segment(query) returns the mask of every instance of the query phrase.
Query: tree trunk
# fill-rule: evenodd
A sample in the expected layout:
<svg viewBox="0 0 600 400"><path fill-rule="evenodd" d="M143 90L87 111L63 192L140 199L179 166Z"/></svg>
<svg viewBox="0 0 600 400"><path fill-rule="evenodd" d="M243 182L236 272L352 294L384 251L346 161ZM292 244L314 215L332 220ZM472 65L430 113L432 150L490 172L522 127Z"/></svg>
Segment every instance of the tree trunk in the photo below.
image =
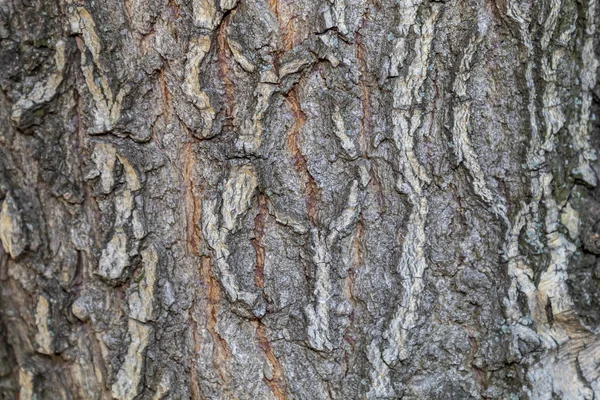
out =
<svg viewBox="0 0 600 400"><path fill-rule="evenodd" d="M600 147L600 87L597 83L599 0L0 0L0 399L29 399L592 399L600 396L600 167L595 151Z"/></svg>

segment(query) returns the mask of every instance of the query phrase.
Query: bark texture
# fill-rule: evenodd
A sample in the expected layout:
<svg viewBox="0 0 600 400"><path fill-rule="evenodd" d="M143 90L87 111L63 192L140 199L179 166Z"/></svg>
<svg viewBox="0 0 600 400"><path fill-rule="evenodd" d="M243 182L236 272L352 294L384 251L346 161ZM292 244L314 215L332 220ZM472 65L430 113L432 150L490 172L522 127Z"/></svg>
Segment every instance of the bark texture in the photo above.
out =
<svg viewBox="0 0 600 400"><path fill-rule="evenodd" d="M598 68L600 0L0 0L0 399L599 399L600 395L600 168L596 153L600 145Z"/></svg>

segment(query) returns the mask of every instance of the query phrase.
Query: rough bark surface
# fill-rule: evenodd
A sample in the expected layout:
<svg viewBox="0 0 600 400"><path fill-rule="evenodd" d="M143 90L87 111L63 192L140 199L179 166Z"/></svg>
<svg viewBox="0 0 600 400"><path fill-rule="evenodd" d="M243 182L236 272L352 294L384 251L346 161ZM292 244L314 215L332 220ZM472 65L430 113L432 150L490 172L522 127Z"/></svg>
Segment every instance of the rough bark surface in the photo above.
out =
<svg viewBox="0 0 600 400"><path fill-rule="evenodd" d="M600 147L598 64L600 0L0 0L0 399L27 399L592 399L600 397L600 165L595 151Z"/></svg>

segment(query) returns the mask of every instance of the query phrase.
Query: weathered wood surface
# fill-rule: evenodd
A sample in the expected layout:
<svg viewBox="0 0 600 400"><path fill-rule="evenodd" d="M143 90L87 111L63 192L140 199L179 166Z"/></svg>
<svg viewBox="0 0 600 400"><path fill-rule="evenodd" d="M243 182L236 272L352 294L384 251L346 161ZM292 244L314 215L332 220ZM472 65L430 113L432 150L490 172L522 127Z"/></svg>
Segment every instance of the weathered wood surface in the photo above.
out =
<svg viewBox="0 0 600 400"><path fill-rule="evenodd" d="M597 0L94 0L0 0L0 398L5 399L546 399L591 399L600 397L600 201L597 150L600 146L598 66L600 7Z"/></svg>

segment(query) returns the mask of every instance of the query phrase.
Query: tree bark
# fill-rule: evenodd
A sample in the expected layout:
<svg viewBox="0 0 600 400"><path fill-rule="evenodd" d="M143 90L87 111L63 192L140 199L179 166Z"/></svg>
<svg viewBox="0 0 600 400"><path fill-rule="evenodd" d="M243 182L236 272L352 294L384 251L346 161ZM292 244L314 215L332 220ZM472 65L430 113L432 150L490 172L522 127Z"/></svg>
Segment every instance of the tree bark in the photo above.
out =
<svg viewBox="0 0 600 400"><path fill-rule="evenodd" d="M597 83L599 0L47 0L1 0L0 9L0 399L591 399L600 397L600 255L599 126L600 87Z"/></svg>

